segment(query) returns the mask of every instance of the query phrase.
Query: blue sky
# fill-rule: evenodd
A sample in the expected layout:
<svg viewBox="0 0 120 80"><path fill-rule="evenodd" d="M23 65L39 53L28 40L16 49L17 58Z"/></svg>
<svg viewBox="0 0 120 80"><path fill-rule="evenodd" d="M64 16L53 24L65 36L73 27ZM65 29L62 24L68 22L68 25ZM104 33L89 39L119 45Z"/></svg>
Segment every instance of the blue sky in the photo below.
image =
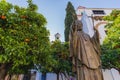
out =
<svg viewBox="0 0 120 80"><path fill-rule="evenodd" d="M65 9L67 5L68 1L70 1L73 5L76 10L78 6L83 6L89 8L120 8L120 1L118 0L33 0L33 2L37 5L39 9L38 12L44 15L47 20L47 24L46 26L47 28L50 32L50 39L51 41L55 39L54 36L56 33L60 33L61 35L61 41L64 41L64 21L66 13ZM16 4L20 6L25 7L27 6L27 2L26 1L28 0L6 0L9 2L13 4Z"/></svg>

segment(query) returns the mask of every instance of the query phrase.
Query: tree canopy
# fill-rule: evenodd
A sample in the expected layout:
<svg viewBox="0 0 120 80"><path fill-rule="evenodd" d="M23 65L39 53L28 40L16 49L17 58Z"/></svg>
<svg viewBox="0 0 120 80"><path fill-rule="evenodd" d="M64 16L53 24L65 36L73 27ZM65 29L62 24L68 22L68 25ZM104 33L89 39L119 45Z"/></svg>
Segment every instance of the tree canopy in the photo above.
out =
<svg viewBox="0 0 120 80"><path fill-rule="evenodd" d="M69 59L69 46L68 42L62 43L61 41L57 40L55 40L51 45L52 50L52 54L53 58L55 61L55 65L54 66L50 66L52 67L52 71L57 74L57 80L59 80L59 74L61 73L66 74L64 73L69 73L71 69L71 67Z"/></svg>
<svg viewBox="0 0 120 80"><path fill-rule="evenodd" d="M102 52L103 52L102 56L103 68L115 68L119 70L120 70L120 10L113 10L111 14L108 16L107 16L103 18L109 22L106 26L107 31L107 35L106 39L105 39L103 44L102 47Z"/></svg>
<svg viewBox="0 0 120 80"><path fill-rule="evenodd" d="M77 17L74 7L71 2L68 2L66 10L66 15L64 23L65 24L65 28L64 33L66 43L68 40L69 42L69 33L70 27L73 21L77 19Z"/></svg>
<svg viewBox="0 0 120 80"><path fill-rule="evenodd" d="M50 43L49 40L49 32L46 28L45 25L47 22L44 16L41 14L37 12L37 5L33 4L32 1L33 0L28 0L28 5L26 8L17 6L18 5L13 5L9 3L4 0L1 0L0 3L0 69L2 65L7 66L10 68L7 68L10 73L23 73L34 67L34 64L43 64L45 60L49 58ZM9 63L9 66L8 65ZM6 70L6 67L5 68Z"/></svg>

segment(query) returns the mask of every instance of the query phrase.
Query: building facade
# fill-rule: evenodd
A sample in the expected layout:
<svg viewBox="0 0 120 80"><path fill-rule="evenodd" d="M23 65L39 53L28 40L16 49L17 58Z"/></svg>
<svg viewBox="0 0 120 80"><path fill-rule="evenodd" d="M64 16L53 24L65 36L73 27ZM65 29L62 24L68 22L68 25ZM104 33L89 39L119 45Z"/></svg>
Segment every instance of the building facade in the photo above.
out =
<svg viewBox="0 0 120 80"><path fill-rule="evenodd" d="M120 8L88 8L81 6L79 6L76 11L78 19L81 20L82 14L84 11L86 13L90 20L90 21L93 25L95 27L98 29L100 36L99 37L101 45L102 44L104 40L106 35L106 31L105 26L108 22L103 20L103 17L109 15L111 15L109 14L113 11L111 10L117 9L115 10L120 10Z"/></svg>

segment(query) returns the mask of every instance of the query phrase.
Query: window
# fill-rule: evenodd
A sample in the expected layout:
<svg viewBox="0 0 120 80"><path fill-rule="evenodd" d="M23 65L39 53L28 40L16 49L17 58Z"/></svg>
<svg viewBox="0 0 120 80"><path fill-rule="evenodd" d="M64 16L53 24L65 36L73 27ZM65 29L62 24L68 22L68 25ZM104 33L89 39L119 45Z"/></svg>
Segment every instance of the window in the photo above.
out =
<svg viewBox="0 0 120 80"><path fill-rule="evenodd" d="M93 10L91 11L95 14L103 14L104 15L105 14L104 10Z"/></svg>

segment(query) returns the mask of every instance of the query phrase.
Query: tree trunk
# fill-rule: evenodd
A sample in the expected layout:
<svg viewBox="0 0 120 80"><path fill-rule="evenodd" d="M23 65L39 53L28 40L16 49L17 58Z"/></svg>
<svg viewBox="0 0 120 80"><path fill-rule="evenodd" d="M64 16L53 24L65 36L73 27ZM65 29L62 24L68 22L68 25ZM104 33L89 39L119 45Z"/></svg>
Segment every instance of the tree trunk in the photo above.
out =
<svg viewBox="0 0 120 80"><path fill-rule="evenodd" d="M59 80L59 73L55 73L57 74L57 80Z"/></svg>
<svg viewBox="0 0 120 80"><path fill-rule="evenodd" d="M46 73L42 73L41 80L46 80Z"/></svg>
<svg viewBox="0 0 120 80"><path fill-rule="evenodd" d="M69 80L69 77L68 73L64 72L63 73L64 77L65 75L66 80Z"/></svg>
<svg viewBox="0 0 120 80"><path fill-rule="evenodd" d="M62 73L60 73L61 77L62 80L64 80Z"/></svg>
<svg viewBox="0 0 120 80"><path fill-rule="evenodd" d="M4 80L6 75L7 75L7 71L6 66L7 68L6 64L0 64L0 80Z"/></svg>
<svg viewBox="0 0 120 80"><path fill-rule="evenodd" d="M23 80L30 80L31 76L30 77L30 73L26 74L24 74Z"/></svg>

